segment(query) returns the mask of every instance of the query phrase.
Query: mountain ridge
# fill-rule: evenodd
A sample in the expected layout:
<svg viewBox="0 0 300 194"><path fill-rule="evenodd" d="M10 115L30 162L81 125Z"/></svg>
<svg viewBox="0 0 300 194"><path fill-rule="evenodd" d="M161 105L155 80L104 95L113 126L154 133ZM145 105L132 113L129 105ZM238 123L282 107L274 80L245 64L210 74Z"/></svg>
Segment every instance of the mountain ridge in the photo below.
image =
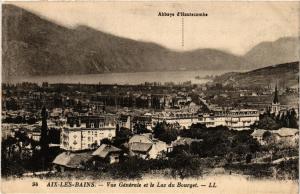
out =
<svg viewBox="0 0 300 194"><path fill-rule="evenodd" d="M295 87L295 86L299 87L299 61L296 62L286 63L269 66L249 71L245 72L230 72L216 77L212 82L217 83L224 85L230 85L234 87L239 87L243 88L252 87L267 87L276 84L281 88L290 87Z"/></svg>
<svg viewBox="0 0 300 194"><path fill-rule="evenodd" d="M76 26L75 28L68 28L52 22L26 10L10 4L3 4L2 27L3 66L2 76L4 77L24 75L29 76L35 75L72 74L86 74L95 73L118 72L162 71L191 70L239 70L252 69L274 64L280 59L295 61L295 56L288 56L289 52L278 51L275 59L269 56L267 60L257 61L256 57L264 58L261 54L261 49L257 48L252 51L251 50L244 56L238 56L228 52L216 49L206 48L182 52L169 49L155 43L134 40L117 36L83 25ZM289 40L288 51L295 50L295 45ZM267 49L270 55L274 54ZM282 53L285 57L280 56ZM269 48L270 46L263 46ZM279 46L272 46L276 48Z"/></svg>

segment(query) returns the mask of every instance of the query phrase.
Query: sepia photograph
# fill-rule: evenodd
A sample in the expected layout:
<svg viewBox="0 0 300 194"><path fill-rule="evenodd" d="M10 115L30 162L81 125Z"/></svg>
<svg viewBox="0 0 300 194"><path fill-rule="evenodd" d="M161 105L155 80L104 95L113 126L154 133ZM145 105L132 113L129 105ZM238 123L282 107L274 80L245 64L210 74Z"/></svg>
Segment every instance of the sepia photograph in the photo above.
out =
<svg viewBox="0 0 300 194"><path fill-rule="evenodd" d="M271 2L173 1L45 1L7 2L1 4L2 21L1 30L2 57L1 69L1 193L190 193L259 194L298 194L299 174L299 88L300 2Z"/></svg>

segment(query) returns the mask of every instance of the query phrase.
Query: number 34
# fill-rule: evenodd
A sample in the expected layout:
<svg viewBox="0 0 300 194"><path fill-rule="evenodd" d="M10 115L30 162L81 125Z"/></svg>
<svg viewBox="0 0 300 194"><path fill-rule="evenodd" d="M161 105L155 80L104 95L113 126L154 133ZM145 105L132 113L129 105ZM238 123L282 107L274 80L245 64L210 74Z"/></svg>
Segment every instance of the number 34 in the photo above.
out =
<svg viewBox="0 0 300 194"><path fill-rule="evenodd" d="M38 186L38 182L32 182L32 187L37 187Z"/></svg>

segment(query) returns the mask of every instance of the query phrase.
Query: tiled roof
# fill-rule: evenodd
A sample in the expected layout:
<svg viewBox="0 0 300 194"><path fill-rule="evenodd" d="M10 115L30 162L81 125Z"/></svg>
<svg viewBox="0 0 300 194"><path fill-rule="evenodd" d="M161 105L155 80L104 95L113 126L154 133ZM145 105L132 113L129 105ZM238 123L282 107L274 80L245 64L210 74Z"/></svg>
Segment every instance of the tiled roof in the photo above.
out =
<svg viewBox="0 0 300 194"><path fill-rule="evenodd" d="M142 152L146 152L150 150L152 146L152 143L143 143L135 142L131 144L130 149L132 151Z"/></svg>
<svg viewBox="0 0 300 194"><path fill-rule="evenodd" d="M118 148L111 145L103 144L97 149L97 150L92 153L92 156L98 156L102 158L105 158L109 153L114 152L119 152L122 150Z"/></svg>
<svg viewBox="0 0 300 194"><path fill-rule="evenodd" d="M63 152L56 157L52 163L55 164L68 167L71 168L79 168L80 164L83 162L87 162L92 157L91 152L75 153L71 153Z"/></svg>
<svg viewBox="0 0 300 194"><path fill-rule="evenodd" d="M254 130L254 131L251 135L254 137L262 137L263 135L267 130L261 129L258 129Z"/></svg>
<svg viewBox="0 0 300 194"><path fill-rule="evenodd" d="M299 130L298 129L290 128L281 128L275 131L272 132L281 136L281 137L292 136L293 136L297 133L299 133Z"/></svg>

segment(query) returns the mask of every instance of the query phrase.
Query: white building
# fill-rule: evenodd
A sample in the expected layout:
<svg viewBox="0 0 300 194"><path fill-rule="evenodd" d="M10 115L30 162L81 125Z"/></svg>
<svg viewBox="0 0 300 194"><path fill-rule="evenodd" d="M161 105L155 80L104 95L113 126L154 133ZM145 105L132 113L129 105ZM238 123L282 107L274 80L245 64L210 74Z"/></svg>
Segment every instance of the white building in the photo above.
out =
<svg viewBox="0 0 300 194"><path fill-rule="evenodd" d="M198 115L193 113L183 112L171 112L169 113L163 112L160 113L152 117L152 127L155 127L157 123L165 121L165 122L170 124L174 124L178 123L181 127L182 128L188 128L193 124L195 124L199 122L198 119Z"/></svg>
<svg viewBox="0 0 300 194"><path fill-rule="evenodd" d="M250 126L254 124L255 122L259 121L259 112L258 110L250 109L243 109L239 110L231 110L225 118L226 126L231 129L240 130L250 129Z"/></svg>
<svg viewBox="0 0 300 194"><path fill-rule="evenodd" d="M207 113L199 115L187 112L183 113L179 112L169 112L171 113L162 112L152 117L152 128L159 122L163 122L164 121L169 124L173 124L177 123L183 128L190 128L192 124L200 123L206 125L207 127L226 126L231 129L240 130L250 129L250 126L254 124L255 122L259 120L259 111L252 109L242 109L238 110L222 111L217 111L213 113Z"/></svg>
<svg viewBox="0 0 300 194"><path fill-rule="evenodd" d="M245 130L250 129L250 126L254 124L257 121L259 121L259 112L258 110L250 109L241 109L239 110L233 110L215 113L213 114L207 114L199 115L199 123L205 124L207 127L226 126L231 129L240 130Z"/></svg>
<svg viewBox="0 0 300 194"><path fill-rule="evenodd" d="M131 128L131 117L128 115L120 115L118 119L118 124L120 128L122 128L120 127L126 128L131 130L132 126Z"/></svg>
<svg viewBox="0 0 300 194"><path fill-rule="evenodd" d="M135 135L131 137L128 143L129 152L131 156L136 156L140 157L144 159L154 159L163 156L163 153L167 153L169 148L169 146L164 142L153 138L151 134L143 134L139 135Z"/></svg>
<svg viewBox="0 0 300 194"><path fill-rule="evenodd" d="M114 118L110 117L102 117L104 116L96 117L88 117L82 118L75 118L70 121L71 125L65 126L62 128L60 145L61 149L73 151L91 149L100 145L101 140L106 138L111 139L116 136L116 123ZM74 120L76 124L74 124Z"/></svg>
<svg viewBox="0 0 300 194"><path fill-rule="evenodd" d="M273 141L271 141L278 144L282 147L290 148L291 147L298 147L299 143L299 131L298 129L290 128L281 128L277 130L268 130L260 129L254 130L254 132L250 135L254 138L257 139L258 142L263 145L267 144L268 142L263 139L264 133L268 131L272 136L273 134Z"/></svg>

